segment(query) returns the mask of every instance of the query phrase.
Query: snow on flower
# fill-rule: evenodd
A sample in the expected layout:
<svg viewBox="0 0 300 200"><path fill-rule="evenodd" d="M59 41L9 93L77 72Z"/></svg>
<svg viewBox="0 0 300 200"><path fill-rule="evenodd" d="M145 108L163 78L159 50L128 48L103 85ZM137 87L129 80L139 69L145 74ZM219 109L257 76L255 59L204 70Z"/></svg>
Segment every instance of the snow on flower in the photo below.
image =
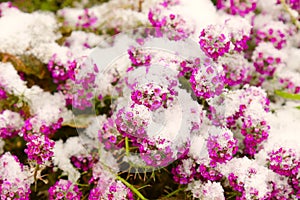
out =
<svg viewBox="0 0 300 200"><path fill-rule="evenodd" d="M91 1L78 1L52 5L53 0L37 5L56 12L34 11L25 13L18 2L0 2L0 199L17 199L21 200L38 198L61 199L161 199L165 198L221 200L226 199L300 199L299 98L300 90L299 41L299 5L298 1L260 0L201 0L197 1L183 0L108 0L96 5Z"/></svg>

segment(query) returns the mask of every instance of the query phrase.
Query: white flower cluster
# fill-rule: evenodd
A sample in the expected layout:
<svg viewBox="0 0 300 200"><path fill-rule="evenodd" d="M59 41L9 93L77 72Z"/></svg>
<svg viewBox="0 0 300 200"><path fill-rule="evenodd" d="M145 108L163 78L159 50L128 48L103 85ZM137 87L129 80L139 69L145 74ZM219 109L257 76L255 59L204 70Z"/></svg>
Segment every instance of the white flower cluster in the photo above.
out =
<svg viewBox="0 0 300 200"><path fill-rule="evenodd" d="M206 200L225 200L223 187L222 187L220 183L208 181L207 183L204 183L200 181L194 181L188 185L188 189L191 190L192 193L194 198Z"/></svg>

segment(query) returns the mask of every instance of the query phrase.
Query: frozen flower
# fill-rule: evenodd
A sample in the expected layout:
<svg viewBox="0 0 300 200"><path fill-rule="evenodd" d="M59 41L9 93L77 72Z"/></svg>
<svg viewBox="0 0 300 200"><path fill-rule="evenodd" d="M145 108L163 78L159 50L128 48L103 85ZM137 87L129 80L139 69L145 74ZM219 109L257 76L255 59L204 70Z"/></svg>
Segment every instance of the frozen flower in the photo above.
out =
<svg viewBox="0 0 300 200"><path fill-rule="evenodd" d="M190 158L186 158L188 159L184 159L180 160L179 164L174 168L172 168L173 179L180 184L187 184L191 182L196 174L196 164L194 160L195 159Z"/></svg>
<svg viewBox="0 0 300 200"><path fill-rule="evenodd" d="M300 161L296 154L296 152L292 149L278 148L280 149L274 150L268 153L267 163L268 163L270 169L279 174L285 176L294 176L299 173L298 172L300 167Z"/></svg>
<svg viewBox="0 0 300 200"><path fill-rule="evenodd" d="M268 191L268 181L269 170L265 167L258 165L255 160L251 160L246 157L241 158L234 158L227 163L221 165L217 167L227 178L231 187L236 191L242 194L246 199L257 198L261 198L265 196Z"/></svg>
<svg viewBox="0 0 300 200"><path fill-rule="evenodd" d="M242 54L233 54L233 55L222 57L219 59L219 63L222 64L223 68L225 72L225 83L229 86L236 86L245 84L250 82L253 77L252 78L252 74L255 69L256 68L252 67L251 63L247 61Z"/></svg>
<svg viewBox="0 0 300 200"><path fill-rule="evenodd" d="M230 14L244 16L251 12L252 12L256 9L256 5L258 1L259 0L248 0L244 1L236 0L217 0L217 8L220 9L224 10Z"/></svg>
<svg viewBox="0 0 300 200"><path fill-rule="evenodd" d="M228 18L224 18L222 23L217 24L208 26L202 30L199 37L199 41L200 47L204 52L209 57L216 61L221 57L230 52L231 53L234 51L240 52L248 48L247 43L250 37L250 31L252 27L248 21L240 17L232 17Z"/></svg>
<svg viewBox="0 0 300 200"><path fill-rule="evenodd" d="M148 83L148 84L142 87L143 88L138 88L134 89L131 94L131 98L135 103L139 105L143 105L147 107L152 111L156 110L161 107L168 108L177 95L177 93L173 88L174 86L170 84L170 86L166 87L152 83ZM176 81L175 83L175 87L177 85Z"/></svg>
<svg viewBox="0 0 300 200"><path fill-rule="evenodd" d="M77 185L72 184L72 182L67 180L59 179L54 185L49 188L49 199L52 200L60 199L73 200L80 200L82 195Z"/></svg>
<svg viewBox="0 0 300 200"><path fill-rule="evenodd" d="M24 151L27 155L30 160L34 160L35 161L39 164L42 164L46 162L47 161L51 160L52 156L54 155L53 150L53 149L55 142L50 139L46 136L37 134L33 134L31 135L27 135L25 139L26 141L27 139L27 145L26 143L27 148Z"/></svg>
<svg viewBox="0 0 300 200"><path fill-rule="evenodd" d="M0 115L0 137L5 139L6 138L10 138L17 135L22 126L24 122L19 113L13 112L9 110L4 110Z"/></svg>
<svg viewBox="0 0 300 200"><path fill-rule="evenodd" d="M29 200L29 196L31 192L30 190L30 186L33 181L33 180L30 176L29 171L24 170L22 165L17 158L18 157L12 156L10 153L6 153L1 156L0 161L0 198L3 199Z"/></svg>
<svg viewBox="0 0 300 200"><path fill-rule="evenodd" d="M192 193L194 198L198 199L209 200L225 200L224 194L224 190L220 183L216 182L213 182L209 181L206 183L199 180L198 181L194 181L188 185L188 191L189 189Z"/></svg>
<svg viewBox="0 0 300 200"><path fill-rule="evenodd" d="M214 64L210 63L212 61L205 61L205 63L201 64L200 68L196 68L194 69L190 78L190 82L193 90L196 96L205 98L206 99L216 96L218 96L223 92L224 86L224 77L222 69L218 66L214 66Z"/></svg>
<svg viewBox="0 0 300 200"><path fill-rule="evenodd" d="M150 22L154 28L158 28L165 32L169 39L177 41L183 39L187 38L192 34L194 33L194 27L186 21L184 17L177 13L173 13L169 8L175 5L168 4L168 6L167 7L165 3L160 3L162 4L156 4L153 8L149 10L148 17L148 18Z"/></svg>
<svg viewBox="0 0 300 200"><path fill-rule="evenodd" d="M98 162L94 165L93 170L93 176L91 180L90 179L90 183L94 183L96 186L91 191L89 195L89 200L104 199L119 200L123 200L128 199L133 200L133 195L129 188L126 187L121 181L117 180L116 181L116 176L114 174L114 170L110 168L111 166L107 163Z"/></svg>
<svg viewBox="0 0 300 200"><path fill-rule="evenodd" d="M281 49L286 46L287 42L287 39L289 35L288 30L288 26L286 26L283 22L277 21L273 21L266 23L263 27L259 27L256 31L256 44L258 44L263 41L266 42L271 42L274 46L275 48L280 49Z"/></svg>
<svg viewBox="0 0 300 200"><path fill-rule="evenodd" d="M98 183L97 187L93 188L90 193L89 196L89 200L107 199L112 200L133 200L133 194L121 181L117 181L111 182L111 183L103 192L101 181L98 181L101 183Z"/></svg>
<svg viewBox="0 0 300 200"><path fill-rule="evenodd" d="M210 157L212 161L211 162L212 165L215 165L215 163L223 163L228 161L233 158L234 154L238 151L237 141L238 140L233 137L233 133L230 130L226 129L211 128L213 129L209 130L209 134L210 134L207 142L207 146L209 153L209 157Z"/></svg>
<svg viewBox="0 0 300 200"><path fill-rule="evenodd" d="M151 62L151 54L147 53L149 52L145 52L141 49L137 48L133 46L131 46L128 50L129 59L131 60L132 65L133 66L126 70L128 71L132 70L133 67L137 67L142 66L149 67Z"/></svg>
<svg viewBox="0 0 300 200"><path fill-rule="evenodd" d="M216 60L220 57L223 56L230 51L230 37L222 32L223 28L223 26L219 25L209 25L209 26L201 31L199 39L200 48L202 49L205 54L215 60Z"/></svg>
<svg viewBox="0 0 300 200"><path fill-rule="evenodd" d="M68 175L68 180L72 181L74 183L80 178L80 174L78 170L72 165L71 161L71 157L74 156L88 156L87 151L82 144L82 141L78 138L80 137L69 137L65 143L64 144L62 140L56 141L53 150L54 155L52 156L53 164L59 168L64 172L62 173Z"/></svg>
<svg viewBox="0 0 300 200"><path fill-rule="evenodd" d="M252 59L257 72L264 76L262 78L265 76L269 77L273 76L275 71L285 66L286 59L286 55L282 52L278 50L270 43L265 43L261 42L263 43L259 43L254 52L253 51Z"/></svg>

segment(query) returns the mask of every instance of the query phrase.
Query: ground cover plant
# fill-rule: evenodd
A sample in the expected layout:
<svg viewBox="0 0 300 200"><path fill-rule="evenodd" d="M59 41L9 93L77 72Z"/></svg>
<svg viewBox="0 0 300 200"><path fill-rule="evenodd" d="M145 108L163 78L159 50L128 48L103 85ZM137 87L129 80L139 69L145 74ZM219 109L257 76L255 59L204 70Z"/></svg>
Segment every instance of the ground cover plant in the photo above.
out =
<svg viewBox="0 0 300 200"><path fill-rule="evenodd" d="M51 1L26 1L19 0L12 2L0 2L0 199L90 199L118 200L125 199L196 199L219 200L226 199L247 200L300 199L300 4L299 0L159 0Z"/></svg>

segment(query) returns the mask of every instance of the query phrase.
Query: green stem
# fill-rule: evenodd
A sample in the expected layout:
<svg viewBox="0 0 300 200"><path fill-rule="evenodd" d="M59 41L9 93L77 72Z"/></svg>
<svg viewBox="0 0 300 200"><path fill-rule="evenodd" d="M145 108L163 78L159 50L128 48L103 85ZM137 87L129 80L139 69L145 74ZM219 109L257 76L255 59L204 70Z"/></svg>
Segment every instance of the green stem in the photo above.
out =
<svg viewBox="0 0 300 200"><path fill-rule="evenodd" d="M37 173L39 169L39 164L37 164L34 172L34 176L35 186L35 193L37 190Z"/></svg>
<svg viewBox="0 0 300 200"><path fill-rule="evenodd" d="M126 152L126 156L129 156L129 152L130 154L129 149L129 142L128 137L125 137L125 146Z"/></svg>
<svg viewBox="0 0 300 200"><path fill-rule="evenodd" d="M178 188L178 189L172 192L165 196L165 198L168 198L174 195L179 192L184 190L184 188Z"/></svg>
<svg viewBox="0 0 300 200"><path fill-rule="evenodd" d="M300 24L296 18L291 11L291 8L286 4L285 0L280 0L281 4L282 4L284 9L290 16L292 21L297 28L300 29Z"/></svg>
<svg viewBox="0 0 300 200"><path fill-rule="evenodd" d="M130 189L131 189L131 191L135 193L141 200L147 200L147 198L146 198L132 185L124 179L122 177L118 176L117 177L118 181L119 180L124 184Z"/></svg>

